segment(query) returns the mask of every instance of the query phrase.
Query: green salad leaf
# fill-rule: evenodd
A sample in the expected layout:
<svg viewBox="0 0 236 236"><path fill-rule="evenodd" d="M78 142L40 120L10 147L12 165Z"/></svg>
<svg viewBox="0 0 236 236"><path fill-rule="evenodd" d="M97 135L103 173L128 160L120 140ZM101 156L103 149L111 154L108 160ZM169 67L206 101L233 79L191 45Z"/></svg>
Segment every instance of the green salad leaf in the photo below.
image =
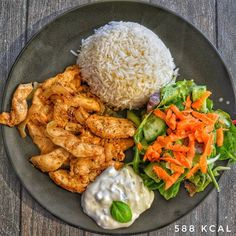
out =
<svg viewBox="0 0 236 236"><path fill-rule="evenodd" d="M181 183L179 180L178 182L177 182L170 187L169 189L165 190L165 186L164 184L158 189L161 195L167 200L168 200L175 197L178 194Z"/></svg>
<svg viewBox="0 0 236 236"><path fill-rule="evenodd" d="M236 128L232 122L229 114L221 110L213 110L213 102L211 99L207 98L197 110L198 111L204 113L216 113L219 115L219 119L216 123L213 131L214 137L214 142L211 154L209 155L207 173L203 173L199 170L189 179L184 182L191 184L184 186L190 191L190 195L193 195L194 193L204 191L209 184L213 183L219 192L219 187L217 181L217 177L220 171L227 170L230 168L223 166L221 162L227 160L229 164L235 162L236 162ZM167 126L165 121L154 115L151 112L144 115L142 120L134 136L134 140L136 145L133 161L130 163L135 171L137 173L141 176L145 185L151 190L158 190L163 197L168 200L176 196L179 191L180 186L185 177L186 173L182 174L176 183L166 190L164 181L159 178L153 171L153 165L160 165L167 173L168 175L172 175L174 172L170 170L168 162L154 162L144 161L143 158L147 149L156 139L159 135L166 135ZM168 85L163 88L160 93L161 100L154 110L157 109L164 111L172 104L178 107L180 111L185 109L184 103L189 95L192 101L197 101L207 90L206 86L201 85L197 85L191 80L183 80ZM216 130L221 127L223 128L224 136L224 141L222 146L218 147L216 143L217 137ZM198 163L202 152L197 151L193 160L194 165ZM176 143L182 145L185 140L177 140ZM173 157L173 152L169 150L165 150L169 155ZM202 149L201 142L199 148ZM138 145L140 145L138 150Z"/></svg>
<svg viewBox="0 0 236 236"><path fill-rule="evenodd" d="M179 81L173 84L170 84L164 87L161 91L161 101L158 107L167 106L165 105L176 104L178 107L178 103L179 104L186 100L186 97L191 94L192 89L195 85L195 83L191 80L182 80L184 81Z"/></svg>
<svg viewBox="0 0 236 236"><path fill-rule="evenodd" d="M219 110L216 110L218 111L214 111L220 116L220 121L218 124L218 126L222 126L226 130L224 133L224 141L223 146L219 147L216 147L216 152L220 154L220 156L219 160L229 160L231 164L232 163L236 162L236 128L232 122L230 117L229 114L223 111Z"/></svg>

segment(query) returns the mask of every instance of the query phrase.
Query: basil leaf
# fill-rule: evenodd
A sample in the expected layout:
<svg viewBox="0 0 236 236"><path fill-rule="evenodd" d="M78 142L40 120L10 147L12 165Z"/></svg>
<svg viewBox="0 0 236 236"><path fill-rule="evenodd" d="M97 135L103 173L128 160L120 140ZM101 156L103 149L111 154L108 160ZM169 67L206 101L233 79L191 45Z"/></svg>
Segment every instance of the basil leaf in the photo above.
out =
<svg viewBox="0 0 236 236"><path fill-rule="evenodd" d="M111 217L112 215L113 219L121 223L126 223L130 221L131 221L132 217L132 213L130 208L129 205L121 201L113 201L111 206L110 209Z"/></svg>

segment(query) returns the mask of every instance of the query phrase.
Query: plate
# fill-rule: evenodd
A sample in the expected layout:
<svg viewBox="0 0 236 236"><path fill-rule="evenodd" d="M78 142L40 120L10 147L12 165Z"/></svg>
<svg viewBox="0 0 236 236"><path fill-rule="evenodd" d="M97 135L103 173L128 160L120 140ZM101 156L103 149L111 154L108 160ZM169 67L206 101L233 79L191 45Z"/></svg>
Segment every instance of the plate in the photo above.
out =
<svg viewBox="0 0 236 236"><path fill-rule="evenodd" d="M199 84L206 84L213 93L213 99L215 103L215 107L224 109L232 115L235 107L235 96L229 74L221 58L213 46L194 26L175 14L163 8L143 3L123 2L102 2L80 7L65 13L44 27L27 45L20 54L11 71L6 85L2 110L9 110L12 95L18 84L36 81L40 82L64 70L67 65L75 64L76 59L69 51L79 49L82 39L92 34L93 30L111 21L128 21L137 22L147 27L159 35L171 52L180 73L179 79L193 79ZM32 167L28 160L33 155L39 152L30 138L22 139L16 128L3 127L2 130L5 147L9 158L18 176L22 183L35 200L39 202L43 207L57 217L72 225L88 231L106 234L135 234L155 230L170 224L186 214L200 203L209 193L213 187L209 186L205 191L192 198L188 196L187 192L182 187L176 198L166 202L158 193L151 208L140 216L131 227L110 231L98 227L93 220L83 213L80 204L80 195L66 191L54 184L47 175ZM231 101L228 105L219 102L219 97L223 97L225 101Z"/></svg>

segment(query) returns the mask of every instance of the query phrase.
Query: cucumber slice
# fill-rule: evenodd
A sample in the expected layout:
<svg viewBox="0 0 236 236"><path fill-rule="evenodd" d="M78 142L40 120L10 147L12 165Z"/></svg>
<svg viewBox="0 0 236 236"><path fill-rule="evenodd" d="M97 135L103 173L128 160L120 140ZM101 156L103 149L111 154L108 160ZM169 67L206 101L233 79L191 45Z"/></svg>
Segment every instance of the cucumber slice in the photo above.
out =
<svg viewBox="0 0 236 236"><path fill-rule="evenodd" d="M139 117L132 111L128 110L127 113L127 119L131 120L135 125L137 127L140 125L141 121Z"/></svg>
<svg viewBox="0 0 236 236"><path fill-rule="evenodd" d="M166 130L166 125L164 121L158 117L152 114L148 119L146 123L143 128L143 133L145 138L147 142L151 142L155 140L157 136L164 134Z"/></svg>

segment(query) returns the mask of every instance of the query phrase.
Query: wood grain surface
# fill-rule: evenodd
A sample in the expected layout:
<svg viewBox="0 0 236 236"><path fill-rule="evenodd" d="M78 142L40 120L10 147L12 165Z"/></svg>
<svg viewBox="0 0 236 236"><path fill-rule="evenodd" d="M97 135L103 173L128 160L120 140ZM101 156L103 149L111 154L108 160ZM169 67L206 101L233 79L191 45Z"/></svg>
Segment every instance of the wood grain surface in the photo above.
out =
<svg viewBox="0 0 236 236"><path fill-rule="evenodd" d="M73 236L78 235L95 236L96 234L89 233L70 226L59 220L54 217L33 200L24 188L20 184L6 156L1 137L0 142L0 236L8 235L12 236L19 235L25 236L38 235L60 236L68 235ZM18 54L29 39L47 23L60 14L73 7L86 3L93 2L89 0L0 0L0 100L2 101L3 90L7 75ZM214 45L218 48L226 63L231 73L235 89L236 85L236 5L236 0L151 0L150 2L167 8L177 13L189 21L202 31ZM178 235L236 235L236 168L233 168L220 179L220 186L222 191L218 194L215 190L207 197L203 203L186 216L167 227L155 232L143 235L147 236ZM218 225L229 226L231 233L213 233L209 232L203 234L200 229L200 225ZM195 233L183 232L175 233L175 225L184 226L195 225Z"/></svg>

